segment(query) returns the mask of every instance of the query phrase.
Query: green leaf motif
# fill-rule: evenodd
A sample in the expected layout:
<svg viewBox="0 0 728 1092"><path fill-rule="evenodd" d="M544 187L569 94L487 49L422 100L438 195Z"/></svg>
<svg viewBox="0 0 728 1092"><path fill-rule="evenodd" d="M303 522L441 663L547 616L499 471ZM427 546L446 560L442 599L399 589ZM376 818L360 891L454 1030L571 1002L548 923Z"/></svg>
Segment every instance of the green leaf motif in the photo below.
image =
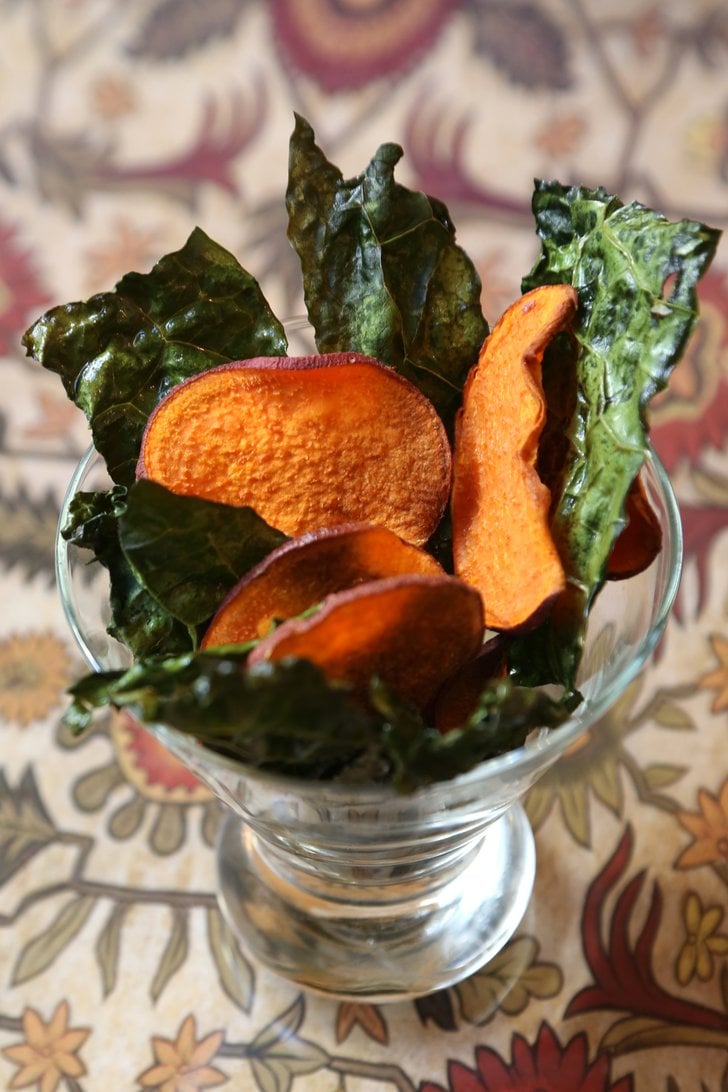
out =
<svg viewBox="0 0 728 1092"><path fill-rule="evenodd" d="M25 486L21 484L12 492L0 492L0 560L8 570L17 566L29 581L42 573L50 583L53 577L53 546L58 515L59 500L50 490L41 498L35 499L28 494Z"/></svg>
<svg viewBox="0 0 728 1092"><path fill-rule="evenodd" d="M56 830L39 794L32 770L28 769L15 789L11 788L3 773L0 769L0 887L32 857L55 839Z"/></svg>
<svg viewBox="0 0 728 1092"><path fill-rule="evenodd" d="M174 493L153 481L140 480L129 488L124 509L119 516L119 541L125 557L141 582L165 610L188 627L198 626L210 618L226 594L246 572L287 539L284 534L271 527L250 507L237 507Z"/></svg>
<svg viewBox="0 0 728 1092"><path fill-rule="evenodd" d="M254 278L241 267L236 258L196 227L181 250L163 257L148 274L128 273L113 290L52 309L34 323L22 338L25 349L45 368L60 375L68 396L84 411L90 423L95 446L105 460L113 481L129 485L134 479L143 431L150 413L170 388L188 377L227 362L260 355L285 356L288 344L281 324L272 313Z"/></svg>
<svg viewBox="0 0 728 1092"><path fill-rule="evenodd" d="M463 1017L468 1023L479 1026L486 1024L499 1009L510 1016L519 1015L534 997L543 1000L556 996L563 984L563 976L558 966L550 963L543 963L538 960L539 944L532 936L521 936L513 940L492 960L483 968L460 983L455 988Z"/></svg>
<svg viewBox="0 0 728 1092"><path fill-rule="evenodd" d="M589 781L596 797L604 804L618 817L622 815L624 803L624 796L619 769L617 763L611 760L611 756L607 755L600 762L592 767L589 774Z"/></svg>
<svg viewBox="0 0 728 1092"><path fill-rule="evenodd" d="M439 201L394 182L394 170L403 150L393 143L381 146L363 173L348 181L315 144L313 130L305 119L297 117L290 144L288 189L285 197L289 215L289 236L301 260L306 305L320 352L359 351L393 366L428 396L449 427L468 371L475 362L488 330L480 305L481 283L472 262L455 242L455 232L447 209Z"/></svg>
<svg viewBox="0 0 728 1092"><path fill-rule="evenodd" d="M232 932L217 908L207 910L207 932L209 947L219 975L221 984L228 997L246 1013L251 1010L255 989L255 974L252 966L241 950Z"/></svg>
<svg viewBox="0 0 728 1092"><path fill-rule="evenodd" d="M66 902L51 923L49 927L32 939L21 949L12 974L12 985L18 985L44 972L68 946L72 943L83 927L88 917L94 908L96 900L91 896L75 896Z"/></svg>
<svg viewBox="0 0 728 1092"><path fill-rule="evenodd" d="M617 1055L653 1047L666 1046L707 1047L728 1048L728 1031L690 1025L683 1025L676 1023L668 1023L651 1017L627 1017L616 1022L604 1035L600 1044L600 1050L607 1050Z"/></svg>
<svg viewBox="0 0 728 1092"><path fill-rule="evenodd" d="M176 910L173 914L172 928L150 988L150 996L155 1003L171 979L184 963L187 957L189 949L188 930L188 918L186 913Z"/></svg>
<svg viewBox="0 0 728 1092"><path fill-rule="evenodd" d="M659 789L668 787L676 783L687 771L687 767L668 764L656 764L646 767L643 771L644 779L649 789Z"/></svg>
<svg viewBox="0 0 728 1092"><path fill-rule="evenodd" d="M663 727L675 730L695 730L695 723L688 713L678 705L666 699L658 705L653 714L655 721Z"/></svg>
<svg viewBox="0 0 728 1092"><path fill-rule="evenodd" d="M116 983L121 945L121 933L127 907L123 904L115 904L96 942L95 953L101 974L103 993L105 997L111 993Z"/></svg>
<svg viewBox="0 0 728 1092"><path fill-rule="evenodd" d="M290 1007L277 1017L259 1033L250 1045L248 1055L255 1078L261 1092L288 1092L295 1078L300 1075L312 1073L324 1067L330 1061L327 1053L313 1042L300 1038L297 1033L303 1020L304 1012L304 1000L299 997Z"/></svg>

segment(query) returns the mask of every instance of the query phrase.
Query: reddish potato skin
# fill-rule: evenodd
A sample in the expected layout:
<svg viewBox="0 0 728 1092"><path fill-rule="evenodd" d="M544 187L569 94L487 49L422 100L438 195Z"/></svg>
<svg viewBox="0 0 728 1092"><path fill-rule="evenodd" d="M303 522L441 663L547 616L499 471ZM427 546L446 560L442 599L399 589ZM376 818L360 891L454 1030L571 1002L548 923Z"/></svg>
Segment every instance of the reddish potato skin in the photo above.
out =
<svg viewBox="0 0 728 1092"><path fill-rule="evenodd" d="M313 616L286 621L251 650L248 665L291 657L311 660L331 679L350 683L356 696L366 705L371 677L378 676L402 698L425 712L445 680L476 654L483 637L483 605L477 590L454 577L414 574L373 581L329 596Z"/></svg>
<svg viewBox="0 0 728 1092"><path fill-rule="evenodd" d="M486 642L475 657L467 662L452 676L446 681L437 696L433 709L435 727L443 734L463 726L475 709L479 698L488 681L506 677L507 673L507 662L508 640L506 635L498 634Z"/></svg>
<svg viewBox="0 0 728 1092"><path fill-rule="evenodd" d="M615 542L608 560L606 575L608 580L620 580L627 579L639 574L649 567L662 548L662 529L647 496L641 477L637 476L627 496L625 513L627 522Z"/></svg>
<svg viewBox="0 0 728 1092"><path fill-rule="evenodd" d="M234 504L251 505L273 526L293 536L321 527L354 522L381 523L415 545L424 545L439 522L449 498L453 461L445 429L432 404L411 382L383 363L357 352L298 357L262 357L224 364L187 379L171 390L150 415L143 435L136 476L153 478L174 491Z"/></svg>
<svg viewBox="0 0 728 1092"><path fill-rule="evenodd" d="M319 603L329 595L355 585L394 575L418 572L443 574L442 568L431 555L406 542L384 527L367 524L352 524L310 532L282 544L248 572L228 594L216 612L202 640L202 648L260 639L270 631L273 619L284 620L300 614Z"/></svg>

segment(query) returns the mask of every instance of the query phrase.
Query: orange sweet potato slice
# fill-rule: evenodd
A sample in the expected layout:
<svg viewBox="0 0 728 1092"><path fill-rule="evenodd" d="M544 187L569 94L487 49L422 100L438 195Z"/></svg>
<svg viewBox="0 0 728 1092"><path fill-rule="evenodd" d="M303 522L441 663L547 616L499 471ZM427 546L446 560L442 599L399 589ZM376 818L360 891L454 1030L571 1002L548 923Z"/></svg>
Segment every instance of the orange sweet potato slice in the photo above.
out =
<svg viewBox="0 0 728 1092"><path fill-rule="evenodd" d="M347 681L362 701L366 701L371 676L378 676L403 698L426 710L445 679L478 651L483 635L482 603L476 590L452 576L409 574L371 582L328 596L317 613L304 619L291 619L280 626L253 648L248 660L251 666L262 661L295 657L314 661L329 679Z"/></svg>
<svg viewBox="0 0 728 1092"><path fill-rule="evenodd" d="M487 683L492 680L505 677L507 673L507 662L508 640L505 635L497 634L486 642L475 657L468 661L447 680L438 694L434 706L434 725L440 732L444 733L464 725L476 708L478 700Z"/></svg>
<svg viewBox="0 0 728 1092"><path fill-rule="evenodd" d="M247 573L228 595L214 616L203 638L202 647L240 643L261 638L271 630L274 620L285 620L301 614L331 594L373 580L408 573L442 574L441 566L430 554L406 542L384 527L358 524L311 532L283 544Z"/></svg>
<svg viewBox="0 0 728 1092"><path fill-rule="evenodd" d="M639 475L634 481L628 493L626 501L626 514L627 522L614 544L607 565L607 578L612 580L629 578L645 570L657 556L662 546L662 531L656 515L650 503L641 479Z"/></svg>
<svg viewBox="0 0 728 1092"><path fill-rule="evenodd" d="M258 358L220 366L182 382L163 399L147 421L137 472L174 491L230 504L252 506L267 522L293 537L318 528L356 522L382 524L416 546L425 543L437 525L447 503L451 479L451 454L445 430L431 402L412 384L386 365L357 353L292 358Z"/></svg>
<svg viewBox="0 0 728 1092"><path fill-rule="evenodd" d="M577 294L570 285L541 286L524 295L506 311L485 341L478 360L468 377L456 429L452 507L454 565L456 574L479 589L484 601L486 627L511 631L534 625L566 584L563 568L549 528L550 493L539 477L536 466L538 440L545 420L545 404L541 384L541 363L546 346L557 333L567 328L577 308Z"/></svg>

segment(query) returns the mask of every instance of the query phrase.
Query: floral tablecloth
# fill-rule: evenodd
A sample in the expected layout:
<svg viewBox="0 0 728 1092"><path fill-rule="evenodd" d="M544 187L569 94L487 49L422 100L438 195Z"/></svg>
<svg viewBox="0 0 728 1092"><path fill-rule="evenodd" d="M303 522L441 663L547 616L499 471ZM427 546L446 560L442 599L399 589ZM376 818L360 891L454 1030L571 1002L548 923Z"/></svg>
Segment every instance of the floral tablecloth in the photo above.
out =
<svg viewBox="0 0 728 1092"><path fill-rule="evenodd" d="M533 902L515 937L496 959L460 986L418 1001L387 1006L323 1001L273 977L238 948L217 910L212 856L219 806L159 745L121 716L76 741L62 728L63 690L82 669L53 586L53 539L63 488L88 439L85 422L65 398L58 380L25 359L19 338L45 307L107 289L128 269L146 270L199 224L254 272L279 315L300 312L297 262L286 240L283 194L294 110L311 120L320 144L348 176L359 172L382 140L402 143L401 180L443 198L483 278L485 311L492 320L514 299L538 249L529 206L533 176L582 182L723 228L728 224L728 10L722 0L209 0L0 0L0 1052L1 1087L106 1092L134 1089L287 1091L521 1092L718 1092L728 1085L728 252L725 242L701 286L702 316L674 381L654 407L651 433L679 493L687 556L677 607L655 661L602 722L532 791L526 803L537 841L538 869Z"/></svg>

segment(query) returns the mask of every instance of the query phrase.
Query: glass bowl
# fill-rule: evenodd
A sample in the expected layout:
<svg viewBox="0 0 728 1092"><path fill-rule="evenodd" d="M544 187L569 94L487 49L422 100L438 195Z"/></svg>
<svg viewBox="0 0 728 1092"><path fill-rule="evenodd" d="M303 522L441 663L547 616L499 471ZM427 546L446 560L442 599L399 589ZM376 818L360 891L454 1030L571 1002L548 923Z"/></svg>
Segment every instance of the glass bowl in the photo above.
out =
<svg viewBox="0 0 728 1092"><path fill-rule="evenodd" d="M642 667L658 640L676 595L681 570L682 542L678 508L666 471L652 452L643 471L644 484L663 530L663 549L648 570L628 580L606 583L592 609L579 682L585 700L560 728L533 732L523 747L483 763L462 776L402 796L389 786L310 781L264 773L222 756L169 726L155 722L144 726L228 805L217 846L218 896L224 915L244 946L267 967L305 988L346 999L397 1000L423 995L459 981L493 958L517 928L530 900L535 874L534 839L520 799L576 738L604 714ZM129 665L129 653L107 634L108 590L103 569L89 582L88 552L68 544L58 533L56 551L57 582L68 623L90 668L97 671ZM59 529L65 524L71 498L80 491L110 486L102 458L90 448L73 475L60 514Z"/></svg>

